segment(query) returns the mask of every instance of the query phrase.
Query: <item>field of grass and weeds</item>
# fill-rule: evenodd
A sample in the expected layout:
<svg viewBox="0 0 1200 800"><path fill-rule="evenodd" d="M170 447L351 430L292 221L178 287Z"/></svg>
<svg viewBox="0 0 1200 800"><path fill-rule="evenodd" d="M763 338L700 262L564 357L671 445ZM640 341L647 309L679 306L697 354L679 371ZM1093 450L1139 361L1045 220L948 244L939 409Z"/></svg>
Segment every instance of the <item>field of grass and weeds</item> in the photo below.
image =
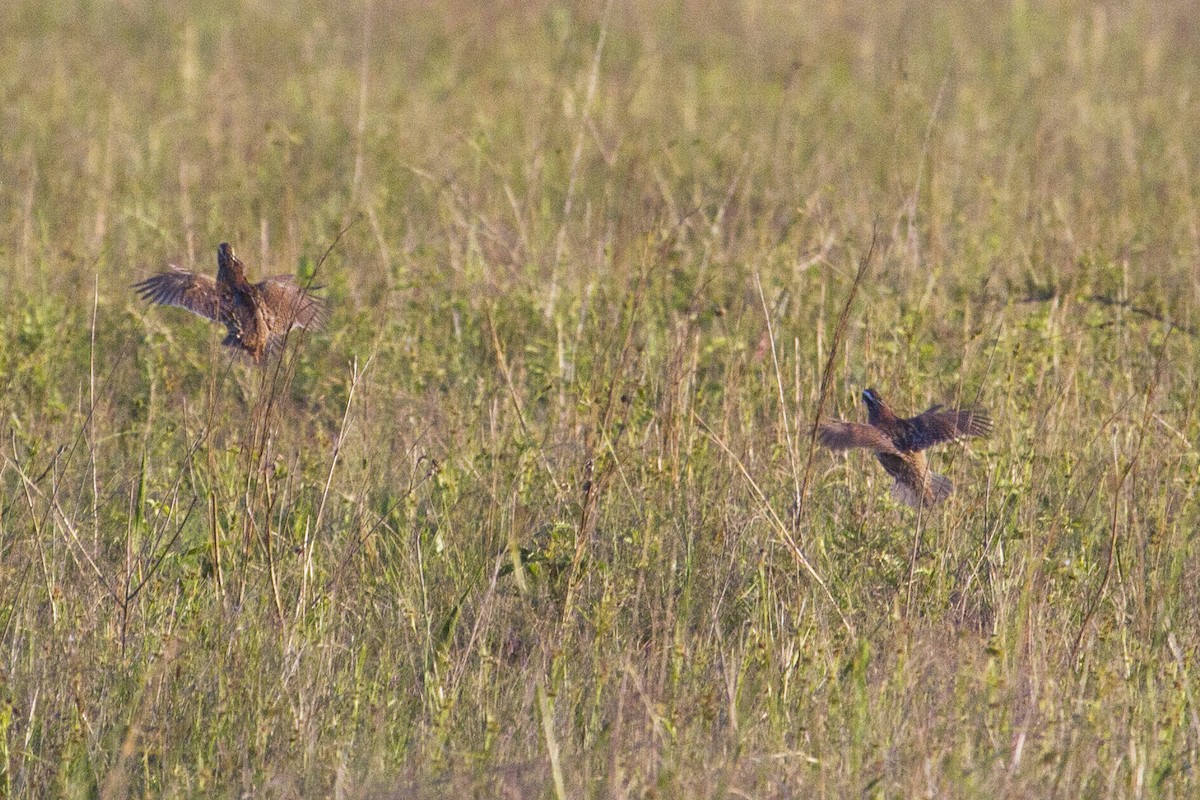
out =
<svg viewBox="0 0 1200 800"><path fill-rule="evenodd" d="M1200 316L1200 33L1191 3L739 2L266 3L14 0L0 15L0 797L1190 798L1200 796ZM180 310L142 305L129 286L170 263L211 273L220 241L235 243L251 273L313 276L334 311L327 330L293 337L281 363L257 370L221 349L222 330ZM918 515L889 498L890 481L867 454L834 455L812 445L818 413L862 421L862 388L875 385L905 411L944 401L989 409L994 436L933 451L934 467L957 485L948 503Z"/></svg>

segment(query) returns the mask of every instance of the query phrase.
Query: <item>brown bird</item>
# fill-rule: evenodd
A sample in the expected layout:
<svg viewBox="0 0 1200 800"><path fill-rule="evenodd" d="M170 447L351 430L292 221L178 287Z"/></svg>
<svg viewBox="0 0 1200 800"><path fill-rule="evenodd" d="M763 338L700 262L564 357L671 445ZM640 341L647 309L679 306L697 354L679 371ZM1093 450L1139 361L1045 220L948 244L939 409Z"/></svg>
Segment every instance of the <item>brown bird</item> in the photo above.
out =
<svg viewBox="0 0 1200 800"><path fill-rule="evenodd" d="M253 285L246 279L243 265L229 244L221 243L217 250L218 271L215 280L206 275L184 271L172 266L172 271L158 274L133 285L142 299L154 303L179 307L224 325L228 332L222 344L241 351L257 364L280 349L288 332L294 327L319 328L328 316L324 300L312 295L291 276L273 276Z"/></svg>
<svg viewBox="0 0 1200 800"><path fill-rule="evenodd" d="M864 448L874 451L878 460L895 481L892 490L893 497L915 508L922 504L933 505L945 499L953 491L951 480L930 471L924 451L935 444L969 436L978 437L987 436L992 431L992 421L986 414L975 410L943 410L942 405L935 405L918 415L910 418L899 418L875 390L868 388L861 395L868 409L869 425L836 421L822 423L819 430L820 443L833 450Z"/></svg>

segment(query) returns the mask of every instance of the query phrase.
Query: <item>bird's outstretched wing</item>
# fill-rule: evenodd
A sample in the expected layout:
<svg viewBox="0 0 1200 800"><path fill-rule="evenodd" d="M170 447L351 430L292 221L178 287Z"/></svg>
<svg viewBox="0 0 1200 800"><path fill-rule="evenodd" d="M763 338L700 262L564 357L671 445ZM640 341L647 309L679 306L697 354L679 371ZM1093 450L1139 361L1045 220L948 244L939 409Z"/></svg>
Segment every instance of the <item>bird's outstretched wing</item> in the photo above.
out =
<svg viewBox="0 0 1200 800"><path fill-rule="evenodd" d="M902 430L897 442L902 450L922 450L943 442L965 437L982 437L991 434L993 423L986 413L976 410L942 410L941 406L935 405L921 414L902 421Z"/></svg>
<svg viewBox="0 0 1200 800"><path fill-rule="evenodd" d="M879 429L869 425L836 421L822 422L819 428L818 437L821 444L833 450L844 450L856 448L864 448L879 452L893 453L898 452L891 439Z"/></svg>
<svg viewBox="0 0 1200 800"><path fill-rule="evenodd" d="M214 279L208 276L182 270L172 267L172 271L158 274L137 283L132 286L142 299L153 303L183 308L209 320L220 321L221 297Z"/></svg>
<svg viewBox="0 0 1200 800"><path fill-rule="evenodd" d="M261 292L265 302L277 321L272 327L272 334L284 335L291 327L316 328L323 326L327 319L328 311L324 300L312 294L291 276L275 276L261 282L256 286Z"/></svg>

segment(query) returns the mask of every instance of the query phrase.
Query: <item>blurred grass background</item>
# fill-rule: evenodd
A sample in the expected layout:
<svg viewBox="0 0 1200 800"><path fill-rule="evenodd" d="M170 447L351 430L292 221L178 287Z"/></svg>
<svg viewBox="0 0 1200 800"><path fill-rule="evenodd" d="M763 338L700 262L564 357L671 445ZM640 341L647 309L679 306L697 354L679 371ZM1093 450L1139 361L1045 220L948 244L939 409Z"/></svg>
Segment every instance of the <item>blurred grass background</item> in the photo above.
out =
<svg viewBox="0 0 1200 800"><path fill-rule="evenodd" d="M1196 658L1200 645L1197 361L1200 34L1190 4L902 2L346 3L213 2L193 7L108 0L48 4L17 0L0 12L0 502L0 795L11 797L1193 797L1200 793ZM278 373L231 362L217 327L175 310L142 306L128 285L170 263L210 273L219 241L235 243L253 275L314 272L334 310L329 330L303 338ZM940 401L980 405L998 420L994 437L932 456L958 486L949 503L919 518L890 501L887 478L868 456L809 451L825 361L832 365L826 412L862 420L858 391L874 384L906 412Z"/></svg>

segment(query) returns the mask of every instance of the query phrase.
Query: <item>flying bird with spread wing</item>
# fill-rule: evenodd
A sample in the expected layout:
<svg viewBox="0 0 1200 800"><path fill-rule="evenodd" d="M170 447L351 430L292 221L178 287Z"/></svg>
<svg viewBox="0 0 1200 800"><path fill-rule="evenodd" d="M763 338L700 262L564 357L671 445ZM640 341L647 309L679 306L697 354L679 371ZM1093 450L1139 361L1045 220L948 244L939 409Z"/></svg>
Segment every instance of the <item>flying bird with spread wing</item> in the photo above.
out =
<svg viewBox="0 0 1200 800"><path fill-rule="evenodd" d="M954 489L949 479L930 470L924 450L936 444L966 437L985 437L991 433L992 422L988 415L976 410L945 409L940 405L935 405L920 414L910 418L899 418L874 389L868 388L861 394L868 411L868 424L832 421L822 423L819 429L819 440L825 446L836 451L860 448L872 450L885 470L894 480L892 495L898 500L915 508L934 505L945 499Z"/></svg>
<svg viewBox="0 0 1200 800"><path fill-rule="evenodd" d="M157 274L132 286L142 299L153 303L179 307L225 326L227 334L222 344L240 351L257 364L280 350L289 331L295 327L319 328L327 317L326 303L314 296L292 276L274 276L257 283L250 283L245 276L244 266L228 243L221 243L217 251L218 270L215 280L207 275L185 271L172 266L171 271Z"/></svg>

